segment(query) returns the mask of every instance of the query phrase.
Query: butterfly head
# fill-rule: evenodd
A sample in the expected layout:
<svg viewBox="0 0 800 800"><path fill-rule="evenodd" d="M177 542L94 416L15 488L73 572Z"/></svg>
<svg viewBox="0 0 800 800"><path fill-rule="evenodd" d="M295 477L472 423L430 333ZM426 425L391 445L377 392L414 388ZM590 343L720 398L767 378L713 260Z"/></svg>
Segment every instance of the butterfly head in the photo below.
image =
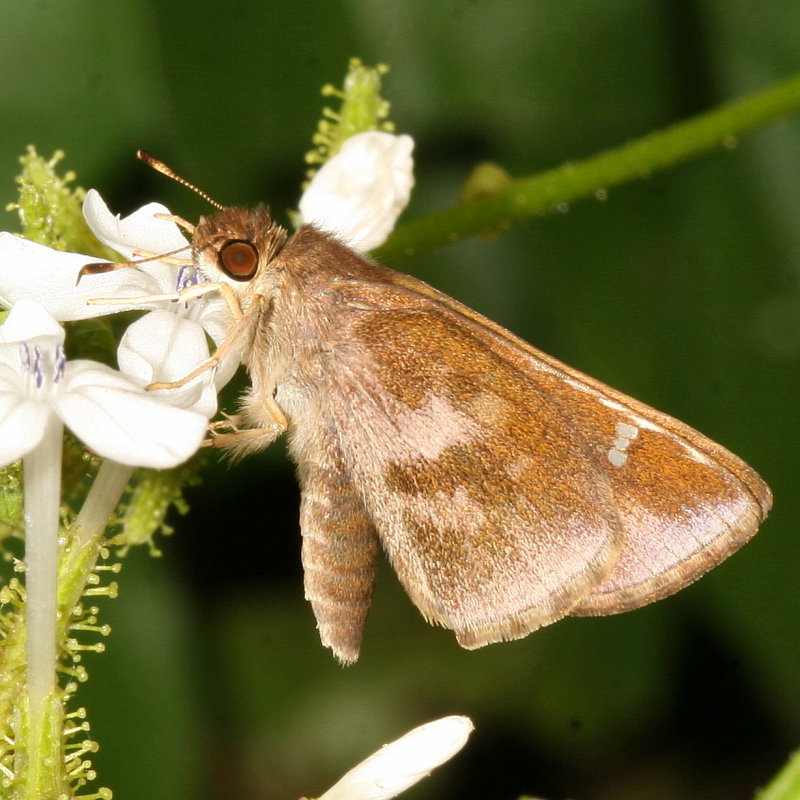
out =
<svg viewBox="0 0 800 800"><path fill-rule="evenodd" d="M192 247L195 264L211 279L236 284L256 282L265 272L286 243L287 231L273 221L267 208L260 204L255 208L228 207L202 218L194 233Z"/></svg>

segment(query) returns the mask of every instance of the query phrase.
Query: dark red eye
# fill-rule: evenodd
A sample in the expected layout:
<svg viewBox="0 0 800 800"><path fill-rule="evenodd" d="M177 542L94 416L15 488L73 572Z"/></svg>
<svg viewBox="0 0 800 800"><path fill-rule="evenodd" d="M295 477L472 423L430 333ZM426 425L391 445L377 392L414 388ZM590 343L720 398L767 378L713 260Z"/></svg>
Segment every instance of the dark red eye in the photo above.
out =
<svg viewBox="0 0 800 800"><path fill-rule="evenodd" d="M244 240L232 240L225 243L219 250L218 258L220 269L235 280L243 281L251 279L258 268L259 258L257 249L251 242Z"/></svg>

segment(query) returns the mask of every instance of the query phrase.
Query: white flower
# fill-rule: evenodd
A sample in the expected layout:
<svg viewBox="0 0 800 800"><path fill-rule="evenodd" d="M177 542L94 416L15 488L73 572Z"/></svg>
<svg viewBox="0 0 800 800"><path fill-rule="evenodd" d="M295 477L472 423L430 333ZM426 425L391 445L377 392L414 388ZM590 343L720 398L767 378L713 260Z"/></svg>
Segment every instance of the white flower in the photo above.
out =
<svg viewBox="0 0 800 800"><path fill-rule="evenodd" d="M409 136L372 131L355 135L344 142L338 153L321 167L300 200L299 208L302 220L336 235L355 250L366 253L383 243L393 228L398 217L408 203L413 185L413 139Z"/></svg>
<svg viewBox="0 0 800 800"><path fill-rule="evenodd" d="M84 276L78 283L77 278L83 266L98 259L80 254L57 251L3 231L0 235L0 304L10 307L23 298L36 300L58 321L86 319L131 309L165 310L204 329L218 346L225 338L230 325L230 318L223 298L213 292L186 303L167 301L133 302L135 298L172 293L204 278L191 267L180 267L166 261L146 261L134 268L124 268L101 274ZM185 258L190 255L190 244L175 223L157 217L169 213L168 208L156 203L147 204L124 219L112 214L98 193L91 189L85 198L83 210L88 225L99 240L129 260L140 258L142 253L163 254L181 250L177 255ZM233 352L218 367L213 377L218 389L229 380L238 365L239 354ZM132 299L131 303L88 304L98 298Z"/></svg>
<svg viewBox="0 0 800 800"><path fill-rule="evenodd" d="M112 214L98 192L91 190L87 194L83 207L84 216L91 230L100 241L130 260L136 259L142 251L156 255L181 250L177 255L184 258L191 257L190 244L175 223L156 216L171 214L167 208L157 203L149 203L125 218ZM224 300L216 293L210 293L187 304L162 301L149 306L168 310L184 318L194 321L207 331L217 346L226 338L230 322ZM139 294L158 294L174 292L194 283L202 282L204 278L191 267L180 267L165 261L144 261L137 269L144 277L147 289ZM94 283L102 284L103 280L114 273L84 277L81 286L85 281L87 296L98 297L98 291ZM102 296L126 297L131 295L116 293ZM118 270L115 272L130 272L133 270ZM112 310L120 311L120 305Z"/></svg>
<svg viewBox="0 0 800 800"><path fill-rule="evenodd" d="M118 364L122 373L134 378L143 386L154 383L179 381L210 356L203 330L200 326L169 311L155 310L129 325L122 337L117 353ZM153 394L160 400L179 407L194 410L210 418L217 412L216 386L210 378L210 373L204 373L182 386L172 389L159 390Z"/></svg>
<svg viewBox="0 0 800 800"><path fill-rule="evenodd" d="M321 800L387 800L394 797L428 775L436 767L448 760L463 747L474 727L470 719L463 716L448 716L415 728L397 740L386 745L352 769L318 799Z"/></svg>
<svg viewBox="0 0 800 800"><path fill-rule="evenodd" d="M101 456L126 465L166 468L183 462L196 451L206 431L208 415L197 410L170 405L143 388L145 379L138 382L102 364L87 360L66 361L63 348L64 331L46 311L33 300L22 300L14 305L6 321L0 328L0 464L8 464L33 450L41 441L51 415L55 414L89 447ZM181 354L171 353L170 362L157 370L186 370L186 365L175 363L174 359L203 360L202 350L192 349ZM188 404L188 392L198 390L184 387L182 401Z"/></svg>

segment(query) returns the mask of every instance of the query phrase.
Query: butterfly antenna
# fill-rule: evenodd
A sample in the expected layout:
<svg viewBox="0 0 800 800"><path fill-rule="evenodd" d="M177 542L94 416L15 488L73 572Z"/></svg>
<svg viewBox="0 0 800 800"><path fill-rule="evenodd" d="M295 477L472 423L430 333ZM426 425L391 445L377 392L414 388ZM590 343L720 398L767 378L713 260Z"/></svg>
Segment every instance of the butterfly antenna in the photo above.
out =
<svg viewBox="0 0 800 800"><path fill-rule="evenodd" d="M144 150L137 150L137 157L150 167L189 189L198 195L219 210L223 210L224 206L214 200L205 192L176 173L168 166L163 162Z"/></svg>

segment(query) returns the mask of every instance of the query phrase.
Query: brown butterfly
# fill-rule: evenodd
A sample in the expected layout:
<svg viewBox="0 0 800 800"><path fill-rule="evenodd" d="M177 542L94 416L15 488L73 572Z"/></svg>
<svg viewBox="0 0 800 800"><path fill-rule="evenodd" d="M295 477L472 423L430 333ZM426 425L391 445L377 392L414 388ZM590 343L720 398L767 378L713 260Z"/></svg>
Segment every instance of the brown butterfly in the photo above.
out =
<svg viewBox="0 0 800 800"><path fill-rule="evenodd" d="M428 621L451 629L465 649L520 637L567 615L601 615L631 610L678 591L735 551L754 534L771 507L771 492L755 471L729 451L686 425L563 364L424 282L374 263L315 227L304 225L290 236L262 208L220 208L193 228L192 261L210 282L180 294L180 298L221 290L236 318L222 349L239 348L253 384L228 432L218 433L214 442L240 455L260 450L286 431L302 489L300 516L305 589L323 641L343 663L356 661L382 547L410 597ZM150 155L139 154L148 164L195 189ZM102 272L101 265L87 265L82 272Z"/></svg>

